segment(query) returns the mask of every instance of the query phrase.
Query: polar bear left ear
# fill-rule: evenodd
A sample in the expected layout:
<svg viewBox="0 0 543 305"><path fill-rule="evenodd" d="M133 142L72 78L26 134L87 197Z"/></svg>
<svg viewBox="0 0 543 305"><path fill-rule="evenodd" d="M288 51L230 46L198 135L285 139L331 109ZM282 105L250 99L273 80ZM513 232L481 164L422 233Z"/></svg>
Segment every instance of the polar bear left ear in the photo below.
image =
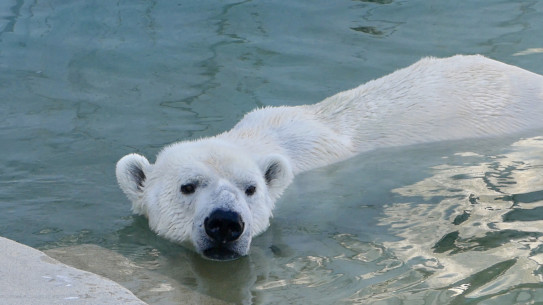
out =
<svg viewBox="0 0 543 305"><path fill-rule="evenodd" d="M137 154L129 154L120 159L117 163L116 168L116 175L118 183L120 187L126 195L133 203L137 202L143 190L146 177L150 170L151 166L146 158Z"/></svg>
<svg viewBox="0 0 543 305"><path fill-rule="evenodd" d="M294 176L290 162L284 157L280 155L270 155L260 160L259 164L262 171L270 194L274 200L278 198L292 181Z"/></svg>

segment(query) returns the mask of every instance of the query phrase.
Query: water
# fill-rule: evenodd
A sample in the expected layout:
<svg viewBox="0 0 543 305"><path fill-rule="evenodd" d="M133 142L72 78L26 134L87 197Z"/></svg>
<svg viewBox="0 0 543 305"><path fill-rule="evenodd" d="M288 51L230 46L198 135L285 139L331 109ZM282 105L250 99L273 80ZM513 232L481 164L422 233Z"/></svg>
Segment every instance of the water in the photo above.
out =
<svg viewBox="0 0 543 305"><path fill-rule="evenodd" d="M177 140L212 135L230 128L245 112L262 105L295 105L311 103L413 63L421 57L478 53L543 74L541 29L543 25L543 2L537 1L240 1L4 1L0 2L0 204L0 235L44 250L90 243L119 252L138 264L192 289L228 302L248 304L533 304L543 302L543 183L541 176L543 149L542 130L498 139L472 140L393 148L364 154L350 160L300 175L279 202L270 229L254 241L250 256L234 262L220 264L206 261L182 248L154 236L143 218L131 216L129 202L115 185L114 164L124 154L137 151L152 158L163 145ZM148 300L154 304L167 304L160 296Z"/></svg>

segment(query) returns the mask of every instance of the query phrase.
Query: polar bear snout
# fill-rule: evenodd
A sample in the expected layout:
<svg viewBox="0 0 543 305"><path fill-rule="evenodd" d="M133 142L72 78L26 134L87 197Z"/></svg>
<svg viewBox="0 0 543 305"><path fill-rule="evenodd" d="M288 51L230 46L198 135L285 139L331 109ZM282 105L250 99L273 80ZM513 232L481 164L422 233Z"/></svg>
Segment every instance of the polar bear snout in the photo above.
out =
<svg viewBox="0 0 543 305"><path fill-rule="evenodd" d="M245 225L240 214L236 212L220 209L214 211L205 219L204 224L205 231L208 237L215 243L219 245L223 245L238 240L244 231Z"/></svg>
<svg viewBox="0 0 543 305"><path fill-rule="evenodd" d="M192 234L191 238L195 247L198 252L208 259L225 261L239 258L248 254L252 236L251 236L254 220L247 202L241 193L242 189L237 188L226 181L215 184L215 190L210 191L209 196L203 196L195 203L196 207L196 212L194 218L199 220L193 223Z"/></svg>

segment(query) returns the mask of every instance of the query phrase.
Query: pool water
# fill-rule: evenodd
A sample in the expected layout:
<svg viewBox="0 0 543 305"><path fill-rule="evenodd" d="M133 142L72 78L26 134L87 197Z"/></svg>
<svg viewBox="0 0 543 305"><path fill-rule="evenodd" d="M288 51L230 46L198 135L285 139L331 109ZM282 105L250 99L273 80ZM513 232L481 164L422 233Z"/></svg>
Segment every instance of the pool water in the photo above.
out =
<svg viewBox="0 0 543 305"><path fill-rule="evenodd" d="M533 304L543 301L543 129L499 138L434 143L367 152L349 160L299 175L277 204L270 229L254 240L250 255L234 262L220 263L206 261L183 248L155 236L143 218L131 215L129 202L119 190L114 177L115 162L126 153L137 152L152 158L163 145L179 140L209 136L231 128L248 110L265 105L296 105L312 103L408 65L425 56L445 56L478 53L543 74L543 1L395 1L391 0L329 1L44 1L7 0L0 3L0 207L0 235L42 249L93 244L110 249L193 290L227 302L244 304ZM167 304L159 297L147 301L151 304Z"/></svg>

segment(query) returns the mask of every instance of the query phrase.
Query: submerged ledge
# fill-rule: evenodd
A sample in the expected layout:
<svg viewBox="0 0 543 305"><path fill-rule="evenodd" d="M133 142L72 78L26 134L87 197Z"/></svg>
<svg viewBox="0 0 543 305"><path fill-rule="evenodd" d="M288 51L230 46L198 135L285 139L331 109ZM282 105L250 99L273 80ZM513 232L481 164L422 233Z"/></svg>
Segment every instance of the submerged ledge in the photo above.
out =
<svg viewBox="0 0 543 305"><path fill-rule="evenodd" d="M59 262L40 251L0 236L0 298L5 305L32 305L51 304L62 305L66 304L85 305L93 305L98 304L107 305L111 304L144 305L148 304L139 299L129 290L110 280L95 274L74 268Z"/></svg>
<svg viewBox="0 0 543 305"><path fill-rule="evenodd" d="M225 305L229 305L230 303L208 296L182 284L178 280L162 274L153 267L143 266L116 252L93 244L83 244L77 245L45 250L46 254L63 263L73 267L91 272L112 280L117 283L130 290L136 296L150 305Z"/></svg>

